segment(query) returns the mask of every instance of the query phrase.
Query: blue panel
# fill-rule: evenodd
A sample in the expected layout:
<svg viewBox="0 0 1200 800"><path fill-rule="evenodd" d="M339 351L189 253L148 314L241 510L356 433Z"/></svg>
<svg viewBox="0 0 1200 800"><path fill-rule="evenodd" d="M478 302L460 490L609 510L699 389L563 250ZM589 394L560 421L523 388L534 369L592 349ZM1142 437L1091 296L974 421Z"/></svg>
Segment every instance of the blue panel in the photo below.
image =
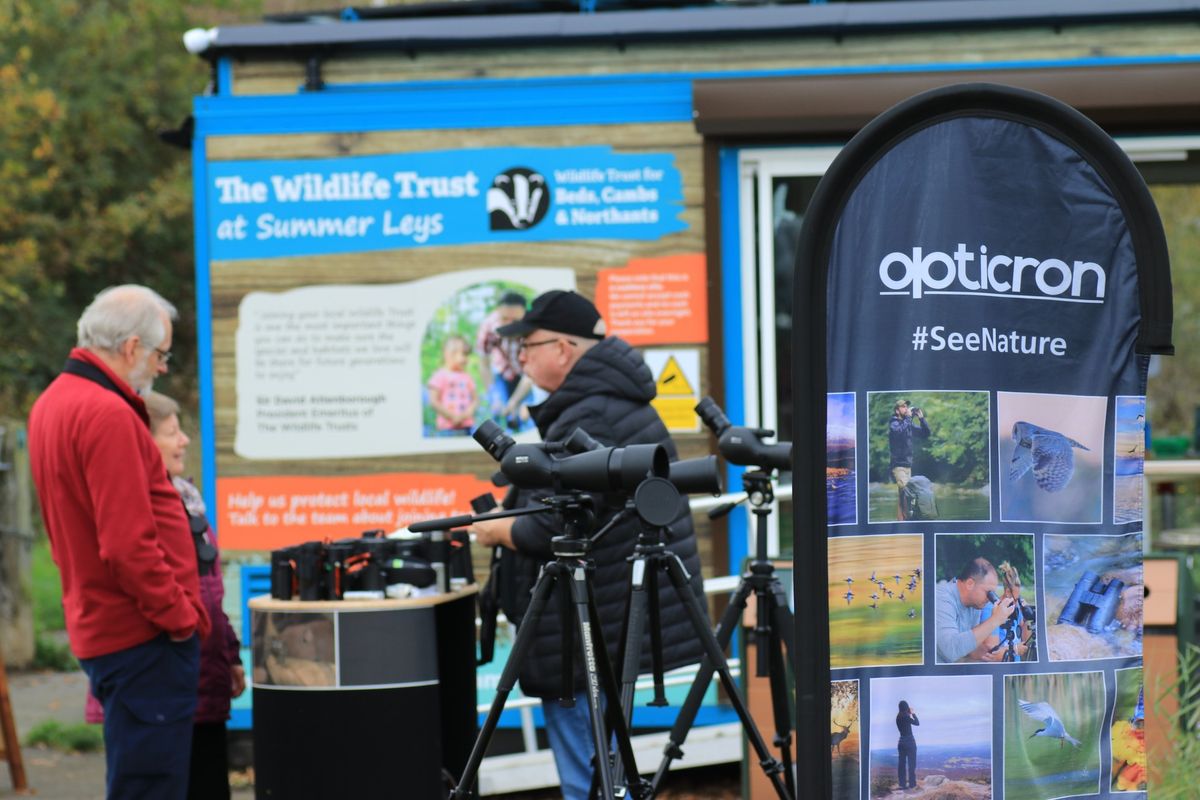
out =
<svg viewBox="0 0 1200 800"><path fill-rule="evenodd" d="M302 92L299 82L294 96L197 97L194 104L198 135L391 130L480 127L493 128L575 124L613 124L635 122L690 122L692 118L692 82L698 80L930 72L961 72L965 74L985 70L1102 67L1141 64L1195 63L1200 56L1185 55L944 64L936 63L837 66L779 70L550 77L526 79L490 79L328 86L320 92ZM233 70L223 71L224 60L217 64L224 92Z"/></svg>
<svg viewBox="0 0 1200 800"><path fill-rule="evenodd" d="M244 645L249 646L251 639L251 615L248 606L249 600L253 597L270 593L270 565L251 565L247 564L240 567L242 619L243 634L242 641Z"/></svg>
<svg viewBox="0 0 1200 800"><path fill-rule="evenodd" d="M213 378L211 276L208 247L208 214L203 198L203 188L206 184L207 166L206 138L196 135L193 142L192 155L194 201L193 206L197 342L200 386L200 433L203 493L212 505L218 502L216 490L216 435ZM219 521L220 514L213 513L213 526L220 537Z"/></svg>
<svg viewBox="0 0 1200 800"><path fill-rule="evenodd" d="M494 128L574 124L610 124L634 121L653 122L684 122L692 120L691 77L685 76L620 76L616 77L421 83L351 88L285 96L197 97L193 103L198 135L225 133L265 133L392 130L477 127Z"/></svg>
<svg viewBox="0 0 1200 800"><path fill-rule="evenodd" d="M227 96L232 94L233 88L233 69L232 58L228 57L223 57L218 59L216 67L216 84L213 88L214 93Z"/></svg>
<svg viewBox="0 0 1200 800"><path fill-rule="evenodd" d="M754 353L746 353L742 335L741 247L739 198L740 186L738 162L739 150L735 148L722 148L719 154L719 175L721 263L722 340L724 357L725 413L734 424L745 424L745 363ZM743 503L742 509L729 515L729 561L731 572L740 569L748 554L748 522L749 512ZM732 492L740 490L743 467L729 464L727 468L727 490Z"/></svg>

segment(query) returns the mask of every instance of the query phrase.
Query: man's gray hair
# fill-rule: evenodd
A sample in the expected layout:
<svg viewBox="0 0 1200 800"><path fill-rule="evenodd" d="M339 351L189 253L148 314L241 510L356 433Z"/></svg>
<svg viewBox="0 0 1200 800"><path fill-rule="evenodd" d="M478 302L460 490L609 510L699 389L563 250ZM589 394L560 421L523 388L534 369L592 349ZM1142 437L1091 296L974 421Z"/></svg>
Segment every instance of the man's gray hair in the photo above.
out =
<svg viewBox="0 0 1200 800"><path fill-rule="evenodd" d="M127 339L137 335L146 348L157 348L167 336L162 314L174 322L178 317L178 312L172 304L148 287L132 284L104 288L83 312L77 323L77 346L116 353Z"/></svg>

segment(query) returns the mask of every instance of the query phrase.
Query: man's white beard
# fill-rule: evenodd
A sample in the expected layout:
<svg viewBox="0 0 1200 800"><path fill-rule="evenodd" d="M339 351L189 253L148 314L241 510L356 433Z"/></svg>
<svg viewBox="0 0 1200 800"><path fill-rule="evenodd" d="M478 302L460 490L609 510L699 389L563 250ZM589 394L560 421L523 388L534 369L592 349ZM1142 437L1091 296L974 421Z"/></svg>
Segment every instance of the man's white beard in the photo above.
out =
<svg viewBox="0 0 1200 800"><path fill-rule="evenodd" d="M152 391L153 383L155 376L155 371L150 362L152 351L148 351L142 361L135 366L129 375L129 382L135 393L144 398Z"/></svg>

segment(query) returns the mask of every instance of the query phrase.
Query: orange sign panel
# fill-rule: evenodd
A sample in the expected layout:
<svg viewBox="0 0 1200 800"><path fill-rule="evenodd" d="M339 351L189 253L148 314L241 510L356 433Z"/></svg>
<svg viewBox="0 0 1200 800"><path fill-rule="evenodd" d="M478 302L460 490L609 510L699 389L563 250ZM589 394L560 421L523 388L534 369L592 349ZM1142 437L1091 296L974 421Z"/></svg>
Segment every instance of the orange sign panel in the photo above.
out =
<svg viewBox="0 0 1200 800"><path fill-rule="evenodd" d="M624 267L599 270L595 302L607 325L608 334L619 336L632 344L703 343L708 341L707 310L707 276L704 254L696 253L632 260Z"/></svg>
<svg viewBox="0 0 1200 800"><path fill-rule="evenodd" d="M493 490L493 485L472 475L423 473L386 473L354 476L278 476L218 478L216 482L217 502L212 510L222 549L268 550L312 540L354 537L369 529L396 530L416 521L471 513L470 499Z"/></svg>

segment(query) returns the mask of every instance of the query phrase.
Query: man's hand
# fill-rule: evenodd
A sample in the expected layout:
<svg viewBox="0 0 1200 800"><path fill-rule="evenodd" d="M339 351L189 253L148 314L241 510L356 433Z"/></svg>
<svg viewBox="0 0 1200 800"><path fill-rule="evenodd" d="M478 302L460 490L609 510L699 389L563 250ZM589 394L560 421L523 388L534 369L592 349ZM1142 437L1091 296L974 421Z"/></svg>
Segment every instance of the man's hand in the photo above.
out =
<svg viewBox="0 0 1200 800"><path fill-rule="evenodd" d="M467 530L475 535L477 544L484 547L493 547L499 545L512 549L516 549L512 539L512 529L515 518L504 518L491 520L477 521Z"/></svg>
<svg viewBox="0 0 1200 800"><path fill-rule="evenodd" d="M996 619L1000 622L1003 622L1009 618L1015 609L1015 600L1011 597L1006 595L1000 598L993 611L992 618Z"/></svg>

